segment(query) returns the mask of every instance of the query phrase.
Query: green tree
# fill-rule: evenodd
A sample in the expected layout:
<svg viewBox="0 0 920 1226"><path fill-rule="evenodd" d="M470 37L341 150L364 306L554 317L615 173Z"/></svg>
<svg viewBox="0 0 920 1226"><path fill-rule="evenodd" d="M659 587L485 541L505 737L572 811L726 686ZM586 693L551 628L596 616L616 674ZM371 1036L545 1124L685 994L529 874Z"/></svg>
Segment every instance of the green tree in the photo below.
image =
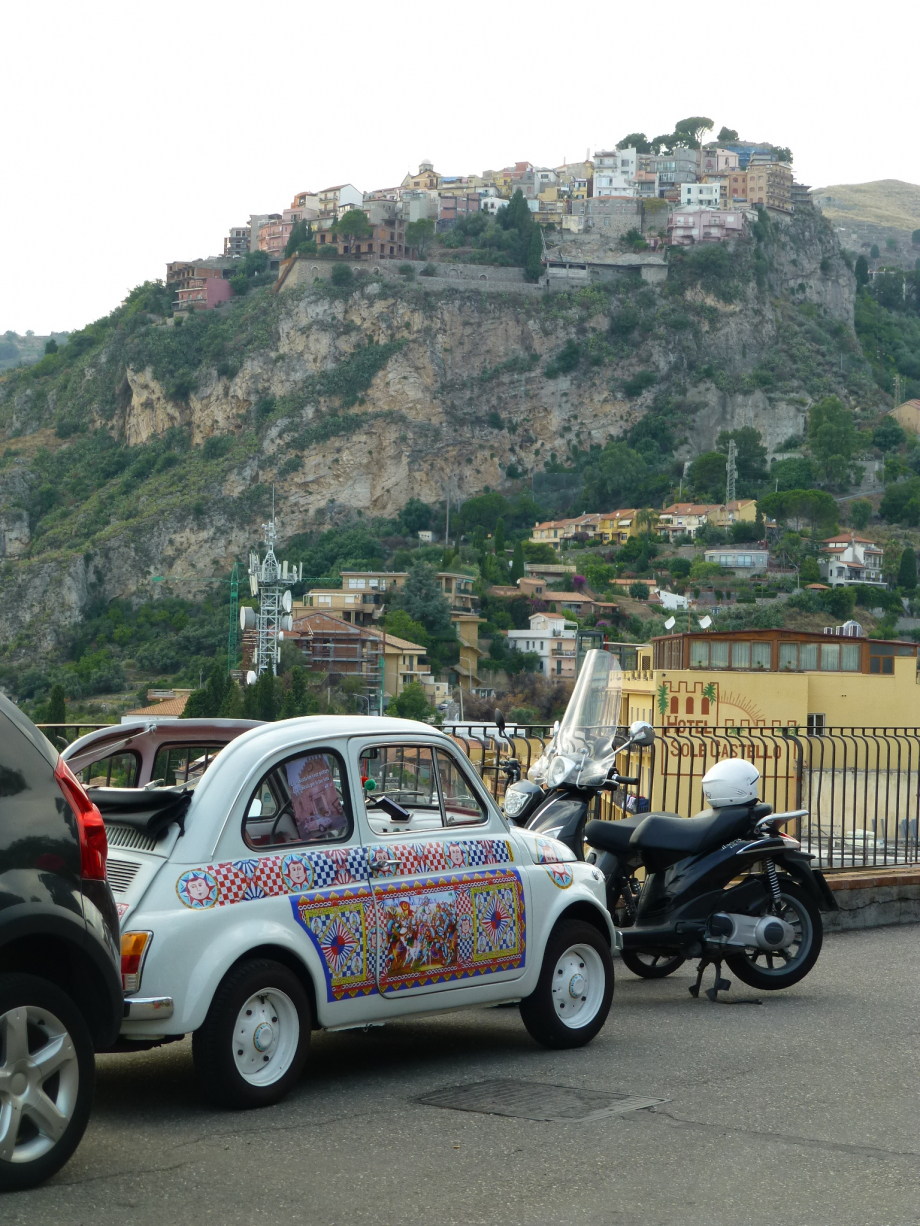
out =
<svg viewBox="0 0 920 1226"><path fill-rule="evenodd" d="M800 489L776 492L760 498L757 504L759 512L769 518L774 518L779 522L792 524L797 531L806 525L816 534L827 536L836 530L838 518L838 506L833 497L825 491Z"/></svg>
<svg viewBox="0 0 920 1226"><path fill-rule="evenodd" d="M634 582L628 587L629 596L634 599L641 601L647 601L649 593L648 585L640 582Z"/></svg>
<svg viewBox="0 0 920 1226"><path fill-rule="evenodd" d="M523 545L521 541L515 543L510 571L510 578L512 583L516 583L518 579L524 577L525 571L525 563Z"/></svg>
<svg viewBox="0 0 920 1226"><path fill-rule="evenodd" d="M652 472L642 454L620 441L607 443L600 453L593 454L584 471L584 492L586 504L600 509L633 506L648 500L645 496Z"/></svg>
<svg viewBox="0 0 920 1226"><path fill-rule="evenodd" d="M897 251L897 243L895 239L891 237L886 239L886 248L891 251Z"/></svg>
<svg viewBox="0 0 920 1226"><path fill-rule="evenodd" d="M821 577L817 561L812 557L805 557L802 561L800 568L799 575L800 582L806 584L820 582Z"/></svg>
<svg viewBox="0 0 920 1226"><path fill-rule="evenodd" d="M811 406L808 415L807 434L812 455L825 477L840 484L842 473L845 480L846 468L852 459L857 447L868 442L870 436L857 430L852 412L846 408L836 396L826 396Z"/></svg>
<svg viewBox="0 0 920 1226"><path fill-rule="evenodd" d="M709 498L717 502L722 502L725 496L726 480L726 467L727 457L723 452L711 451L697 456L690 465L689 475L692 486L697 496L701 498Z"/></svg>
<svg viewBox="0 0 920 1226"><path fill-rule="evenodd" d="M244 703L242 690L239 684L230 678L218 713L219 718L244 718Z"/></svg>
<svg viewBox="0 0 920 1226"><path fill-rule="evenodd" d="M553 546L546 542L524 541L521 545L526 562L533 564L545 564L558 562L559 558Z"/></svg>
<svg viewBox="0 0 920 1226"><path fill-rule="evenodd" d="M877 260L880 256L880 252L879 248L877 244L872 244L870 251L870 259Z"/></svg>
<svg viewBox="0 0 920 1226"><path fill-rule="evenodd" d="M633 148L640 154L647 154L651 152L651 145L645 133L639 132L629 133L615 146L619 150Z"/></svg>
<svg viewBox="0 0 920 1226"><path fill-rule="evenodd" d="M452 629L449 603L442 593L432 566L420 562L411 568L404 586L396 595L393 602L393 609L402 609L415 621L420 623L429 633L448 632Z"/></svg>
<svg viewBox="0 0 920 1226"><path fill-rule="evenodd" d="M414 536L420 531L426 531L431 527L432 508L426 503L415 497L411 497L399 512L398 521L400 529L407 535Z"/></svg>
<svg viewBox="0 0 920 1226"><path fill-rule="evenodd" d="M736 446L736 465L739 480L747 485L759 484L767 478L767 470L766 465L767 451L762 442L762 436L756 428L749 426L730 431L723 431L717 436L716 445L718 451L727 453L729 443L734 439Z"/></svg>
<svg viewBox="0 0 920 1226"><path fill-rule="evenodd" d="M866 286L869 282L869 267L868 262L865 256L861 254L856 259L854 269L856 280L858 286Z"/></svg>
<svg viewBox="0 0 920 1226"><path fill-rule="evenodd" d="M189 695L181 718L217 718L221 709L228 685L232 683L222 664L214 663L205 686L193 692Z"/></svg>
<svg viewBox="0 0 920 1226"><path fill-rule="evenodd" d="M320 704L316 695L309 689L306 669L300 665L292 667L290 674L290 686L284 695L281 706L281 717L286 719L305 716L318 713Z"/></svg>
<svg viewBox="0 0 920 1226"><path fill-rule="evenodd" d="M424 259L435 232L435 224L433 220L427 218L423 218L416 221L408 223L405 230L405 241L408 246L415 249L419 259Z"/></svg>
<svg viewBox="0 0 920 1226"><path fill-rule="evenodd" d="M674 136L676 143L695 149L700 148L700 143L703 133L712 129L713 121L707 117L697 116L692 116L678 121L675 125Z"/></svg>
<svg viewBox="0 0 920 1226"><path fill-rule="evenodd" d="M406 685L400 693L390 701L386 712L388 716L414 720L429 723L433 722L437 715L434 709L428 702L423 686L416 680Z"/></svg>
<svg viewBox="0 0 920 1226"><path fill-rule="evenodd" d="M738 141L738 132L723 125L716 138L719 145L730 143L734 143Z"/></svg>
<svg viewBox="0 0 920 1226"><path fill-rule="evenodd" d="M905 442L906 436L905 431L893 417L886 415L874 429L872 433L872 441L873 445L883 451L888 451L900 446Z"/></svg>
<svg viewBox="0 0 920 1226"><path fill-rule="evenodd" d="M278 718L280 702L280 687L272 671L268 669L261 673L255 685L250 687L254 692L254 705L257 713L255 717L267 722L272 722Z"/></svg>
<svg viewBox="0 0 920 1226"><path fill-rule="evenodd" d="M503 517L499 516L496 520L493 537L494 547L496 557L501 557L505 551L505 522Z"/></svg>
<svg viewBox="0 0 920 1226"><path fill-rule="evenodd" d="M311 246L315 252L315 246L312 242L312 228L305 219L301 219L293 224L284 252L284 257L289 258L305 245Z"/></svg>
<svg viewBox="0 0 920 1226"><path fill-rule="evenodd" d="M420 621L415 620L403 609L390 608L387 612L384 619L384 623L387 633L404 640L415 643L426 648L430 642L428 633Z"/></svg>
<svg viewBox="0 0 920 1226"><path fill-rule="evenodd" d="M373 232L367 216L361 209L352 209L347 211L335 225L335 232L341 237L355 241L369 239Z"/></svg>
<svg viewBox="0 0 920 1226"><path fill-rule="evenodd" d="M55 338L50 338L46 343L44 349L44 353L48 355L57 353L59 348Z"/></svg>
<svg viewBox="0 0 920 1226"><path fill-rule="evenodd" d="M489 492L468 499L461 505L459 517L464 532L470 532L477 523L488 533L494 532L498 519L508 517L511 512L510 504L504 496L496 492Z"/></svg>
<svg viewBox="0 0 920 1226"><path fill-rule="evenodd" d="M533 226L528 249L526 261L524 266L525 278L534 283L539 280L543 271L543 252L541 232L539 226Z"/></svg>
<svg viewBox="0 0 920 1226"><path fill-rule="evenodd" d="M920 245L920 229L917 229L912 232L911 241L913 245Z"/></svg>
<svg viewBox="0 0 920 1226"><path fill-rule="evenodd" d="M908 546L903 551L900 559L898 571L898 587L907 592L914 592L917 586L917 563L915 550Z"/></svg>
<svg viewBox="0 0 920 1226"><path fill-rule="evenodd" d="M849 503L848 508L849 521L851 525L859 531L863 531L867 528L872 512L872 503L867 500L862 499L858 499Z"/></svg>
<svg viewBox="0 0 920 1226"><path fill-rule="evenodd" d="M57 683L51 688L47 705L46 722L57 726L49 731L60 737L63 733L60 726L66 723L66 715L65 692L63 684Z"/></svg>
<svg viewBox="0 0 920 1226"><path fill-rule="evenodd" d="M348 265L342 264L337 264L332 270L330 280L332 285L338 288L351 288L354 284L354 276L352 270Z"/></svg>

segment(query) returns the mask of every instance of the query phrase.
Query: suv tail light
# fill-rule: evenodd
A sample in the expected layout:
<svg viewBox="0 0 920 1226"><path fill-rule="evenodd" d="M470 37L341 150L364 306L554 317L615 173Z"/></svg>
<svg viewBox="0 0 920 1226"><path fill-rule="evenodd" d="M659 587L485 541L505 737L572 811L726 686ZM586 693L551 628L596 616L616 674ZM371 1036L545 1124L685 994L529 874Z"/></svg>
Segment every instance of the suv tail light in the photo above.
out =
<svg viewBox="0 0 920 1226"><path fill-rule="evenodd" d="M107 838L103 820L99 810L91 800L83 786L68 767L63 758L59 758L54 774L64 796L75 815L78 827L81 855L81 878L91 880L106 880Z"/></svg>

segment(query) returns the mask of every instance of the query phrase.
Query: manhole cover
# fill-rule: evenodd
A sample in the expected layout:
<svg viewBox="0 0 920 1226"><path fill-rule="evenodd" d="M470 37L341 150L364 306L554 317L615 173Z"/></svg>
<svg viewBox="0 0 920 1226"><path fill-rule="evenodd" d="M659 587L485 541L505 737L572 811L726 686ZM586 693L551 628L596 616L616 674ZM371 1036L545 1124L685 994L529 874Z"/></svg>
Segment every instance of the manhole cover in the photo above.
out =
<svg viewBox="0 0 920 1226"><path fill-rule="evenodd" d="M550 1122L589 1121L655 1106L669 1100L661 1098L623 1094L566 1086L503 1079L462 1085L449 1086L419 1098L419 1103L444 1108Z"/></svg>

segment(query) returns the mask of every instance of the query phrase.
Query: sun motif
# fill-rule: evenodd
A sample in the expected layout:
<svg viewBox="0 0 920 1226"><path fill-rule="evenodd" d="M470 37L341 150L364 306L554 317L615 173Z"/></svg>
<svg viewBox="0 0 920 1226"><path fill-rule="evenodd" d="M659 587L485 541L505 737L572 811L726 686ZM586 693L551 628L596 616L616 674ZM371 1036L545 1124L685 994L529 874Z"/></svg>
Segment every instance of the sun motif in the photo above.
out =
<svg viewBox="0 0 920 1226"><path fill-rule="evenodd" d="M330 967L334 972L339 973L344 969L357 946L358 941L354 934L340 919L336 918L329 925L320 938L320 945Z"/></svg>

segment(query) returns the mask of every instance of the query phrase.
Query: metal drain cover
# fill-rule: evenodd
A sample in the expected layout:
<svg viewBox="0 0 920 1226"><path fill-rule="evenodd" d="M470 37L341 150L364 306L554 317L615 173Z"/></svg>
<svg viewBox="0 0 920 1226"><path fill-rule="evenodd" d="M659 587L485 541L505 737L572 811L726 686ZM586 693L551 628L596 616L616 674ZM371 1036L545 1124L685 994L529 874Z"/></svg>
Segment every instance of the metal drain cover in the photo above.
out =
<svg viewBox="0 0 920 1226"><path fill-rule="evenodd" d="M423 1104L444 1108L548 1122L589 1122L609 1116L652 1107L670 1100L645 1096L620 1094L577 1087L504 1079L450 1086L420 1097L417 1101Z"/></svg>

